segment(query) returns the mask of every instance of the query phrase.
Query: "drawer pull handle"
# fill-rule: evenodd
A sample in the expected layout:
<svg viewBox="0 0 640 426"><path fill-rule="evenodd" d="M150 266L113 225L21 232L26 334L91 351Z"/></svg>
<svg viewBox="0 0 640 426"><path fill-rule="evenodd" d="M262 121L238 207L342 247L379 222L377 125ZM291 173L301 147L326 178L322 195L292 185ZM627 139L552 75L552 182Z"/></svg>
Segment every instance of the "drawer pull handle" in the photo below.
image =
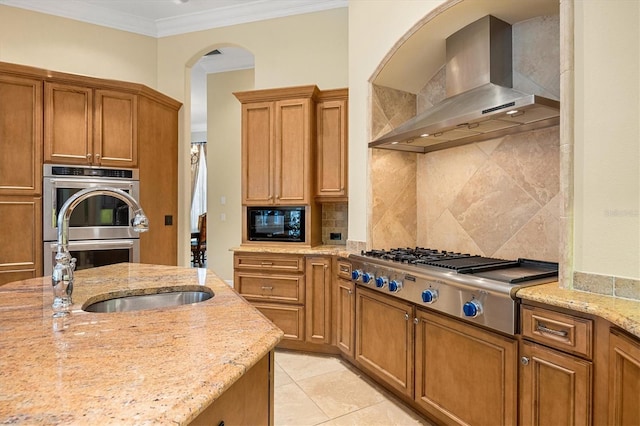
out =
<svg viewBox="0 0 640 426"><path fill-rule="evenodd" d="M261 261L261 266L272 266L273 264L273 262L263 261L262 263Z"/></svg>
<svg viewBox="0 0 640 426"><path fill-rule="evenodd" d="M349 272L349 267L345 266L340 266L340 271L343 272Z"/></svg>
<svg viewBox="0 0 640 426"><path fill-rule="evenodd" d="M530 361L528 357L523 356L522 358L521 356L521 364L525 366L529 364Z"/></svg>
<svg viewBox="0 0 640 426"><path fill-rule="evenodd" d="M547 327L543 324L542 323L538 323L536 327L536 330L540 332L550 334L555 336L562 337L566 338L568 336L568 332L563 330L557 330L551 329Z"/></svg>
<svg viewBox="0 0 640 426"><path fill-rule="evenodd" d="M272 291L273 289L273 287L271 286L262 286L261 289L263 290Z"/></svg>

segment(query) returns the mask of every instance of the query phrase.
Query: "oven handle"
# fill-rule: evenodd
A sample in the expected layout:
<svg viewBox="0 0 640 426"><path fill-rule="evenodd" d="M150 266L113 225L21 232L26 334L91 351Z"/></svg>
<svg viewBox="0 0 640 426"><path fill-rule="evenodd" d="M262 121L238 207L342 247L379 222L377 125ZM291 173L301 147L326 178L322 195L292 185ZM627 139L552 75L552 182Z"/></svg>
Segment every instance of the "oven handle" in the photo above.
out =
<svg viewBox="0 0 640 426"><path fill-rule="evenodd" d="M68 242L68 247L70 251L77 249L92 250L104 248L109 249L130 248L134 246L136 239L115 239L113 240L93 240L71 241ZM57 249L57 242L51 242L50 246L52 251Z"/></svg>

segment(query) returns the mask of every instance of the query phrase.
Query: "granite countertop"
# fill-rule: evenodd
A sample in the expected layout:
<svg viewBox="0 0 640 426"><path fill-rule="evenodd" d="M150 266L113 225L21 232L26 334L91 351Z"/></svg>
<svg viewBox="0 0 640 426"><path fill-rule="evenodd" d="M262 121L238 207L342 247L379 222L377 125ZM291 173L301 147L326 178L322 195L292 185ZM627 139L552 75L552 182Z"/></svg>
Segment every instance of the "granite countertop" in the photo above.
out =
<svg viewBox="0 0 640 426"><path fill-rule="evenodd" d="M10 283L0 287L0 424L185 424L192 420L274 347L284 334L212 272L204 269L123 263L75 272L73 310L60 331L54 331L51 304L53 300L50 277L44 277ZM178 289L185 286L195 288L205 286L214 291L215 297L201 303L154 310L114 313L91 313L80 310L86 304L103 298L105 293L124 294L149 292L149 288Z"/></svg>
<svg viewBox="0 0 640 426"><path fill-rule="evenodd" d="M308 255L333 255L347 258L352 253L348 251L345 245L323 245L311 247L288 245L276 245L260 244L258 245L244 245L232 248L231 251L236 252L261 253L293 254Z"/></svg>
<svg viewBox="0 0 640 426"><path fill-rule="evenodd" d="M516 296L524 300L529 300L598 316L616 325L637 337L640 338L640 300L628 299L575 290L560 288L558 282L522 288L516 292Z"/></svg>

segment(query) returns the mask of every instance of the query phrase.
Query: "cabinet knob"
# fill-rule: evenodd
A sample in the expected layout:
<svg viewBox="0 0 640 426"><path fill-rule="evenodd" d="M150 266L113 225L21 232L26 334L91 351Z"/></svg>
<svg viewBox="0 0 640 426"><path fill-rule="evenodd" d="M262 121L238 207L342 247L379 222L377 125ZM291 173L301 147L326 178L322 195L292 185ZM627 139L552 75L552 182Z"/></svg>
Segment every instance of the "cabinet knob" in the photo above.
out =
<svg viewBox="0 0 640 426"><path fill-rule="evenodd" d="M530 361L528 357L523 357L525 356L521 357L521 364L525 366L529 364L529 360Z"/></svg>
<svg viewBox="0 0 640 426"><path fill-rule="evenodd" d="M419 320L416 316L413 321L415 325L416 323L416 326L419 322Z"/></svg>
<svg viewBox="0 0 640 426"><path fill-rule="evenodd" d="M353 292L350 288L348 291L349 296L350 294L351 296Z"/></svg>
<svg viewBox="0 0 640 426"><path fill-rule="evenodd" d="M91 153L87 153L86 155L86 159L89 161L91 161L92 155Z"/></svg>
<svg viewBox="0 0 640 426"><path fill-rule="evenodd" d="M409 318L409 314L407 313L406 312L404 317L406 321L407 320L408 322Z"/></svg>
<svg viewBox="0 0 640 426"><path fill-rule="evenodd" d="M95 154L95 158L98 162L100 160L101 156L100 154Z"/></svg>

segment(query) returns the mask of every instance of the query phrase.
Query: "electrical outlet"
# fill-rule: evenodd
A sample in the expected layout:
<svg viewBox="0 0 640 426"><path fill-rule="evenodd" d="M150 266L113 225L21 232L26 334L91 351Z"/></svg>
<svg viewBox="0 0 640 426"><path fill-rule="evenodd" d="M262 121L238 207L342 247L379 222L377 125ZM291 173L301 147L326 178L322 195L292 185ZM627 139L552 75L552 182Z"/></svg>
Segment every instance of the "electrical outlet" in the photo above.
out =
<svg viewBox="0 0 640 426"><path fill-rule="evenodd" d="M342 237L341 233L330 233L330 240L341 240L342 238Z"/></svg>
<svg viewBox="0 0 640 426"><path fill-rule="evenodd" d="M172 224L172 215L165 215L164 222L165 226L171 226Z"/></svg>

